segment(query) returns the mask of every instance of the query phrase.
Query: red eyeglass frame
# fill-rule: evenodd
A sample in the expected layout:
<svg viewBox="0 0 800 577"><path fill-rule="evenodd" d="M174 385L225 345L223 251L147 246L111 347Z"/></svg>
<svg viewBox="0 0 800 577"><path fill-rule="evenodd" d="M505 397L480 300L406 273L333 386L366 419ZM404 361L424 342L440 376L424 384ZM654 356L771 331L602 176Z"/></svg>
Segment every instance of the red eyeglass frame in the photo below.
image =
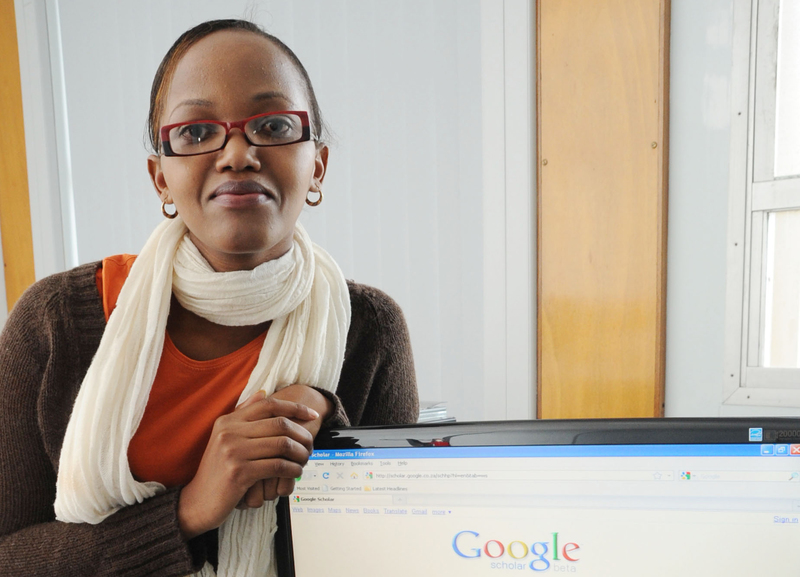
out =
<svg viewBox="0 0 800 577"><path fill-rule="evenodd" d="M179 157L206 154L224 149L228 141L230 130L237 127L243 134L248 143L253 146L264 147L283 146L316 139L311 133L309 118L307 111L275 111L255 115L239 121L227 122L215 120L200 120L175 123L161 127L159 132L164 156L175 156ZM289 142L277 144L261 144L253 143L249 138L245 130L245 125L252 120L261 117L281 114L292 114L297 116L301 119L302 134L299 139ZM189 154L178 154L173 151L169 138L169 132L175 127L193 124L216 124L225 128L225 138L219 149Z"/></svg>

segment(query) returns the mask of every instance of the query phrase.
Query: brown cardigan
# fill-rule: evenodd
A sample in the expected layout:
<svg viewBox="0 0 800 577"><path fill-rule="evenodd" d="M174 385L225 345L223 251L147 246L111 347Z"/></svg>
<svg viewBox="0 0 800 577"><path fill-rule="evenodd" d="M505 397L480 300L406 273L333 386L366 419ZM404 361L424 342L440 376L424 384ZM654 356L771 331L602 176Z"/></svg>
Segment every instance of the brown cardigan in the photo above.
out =
<svg viewBox="0 0 800 577"><path fill-rule="evenodd" d="M105 329L105 319L95 280L97 262L43 279L27 290L13 310L0 337L0 574L19 576L75 576L79 575L182 576L198 570L209 557L215 557L216 530L186 543L180 533L177 517L178 488L121 510L98 525L62 523L54 520L55 481L61 446L76 395ZM352 314L343 368L337 391L341 403L329 425L358 425L410 423L417 419L418 403L412 356L405 322L398 306L380 290L349 282Z"/></svg>

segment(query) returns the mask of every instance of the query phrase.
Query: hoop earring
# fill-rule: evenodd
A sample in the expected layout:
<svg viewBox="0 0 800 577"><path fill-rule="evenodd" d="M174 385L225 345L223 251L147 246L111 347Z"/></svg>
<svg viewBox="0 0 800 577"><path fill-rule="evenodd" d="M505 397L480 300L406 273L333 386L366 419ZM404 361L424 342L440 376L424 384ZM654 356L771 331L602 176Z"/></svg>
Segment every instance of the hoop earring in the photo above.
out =
<svg viewBox="0 0 800 577"><path fill-rule="evenodd" d="M166 203L167 205L166 201L162 202L161 210L163 215L168 219L173 219L177 217L178 215L177 209L172 213L171 214L166 211Z"/></svg>
<svg viewBox="0 0 800 577"><path fill-rule="evenodd" d="M319 194L319 198L315 201L310 201L307 193L306 201L305 201L308 205L313 207L318 205L322 202L323 198L323 194L321 189L317 191L315 191ZM309 195L312 192L314 191L309 191Z"/></svg>

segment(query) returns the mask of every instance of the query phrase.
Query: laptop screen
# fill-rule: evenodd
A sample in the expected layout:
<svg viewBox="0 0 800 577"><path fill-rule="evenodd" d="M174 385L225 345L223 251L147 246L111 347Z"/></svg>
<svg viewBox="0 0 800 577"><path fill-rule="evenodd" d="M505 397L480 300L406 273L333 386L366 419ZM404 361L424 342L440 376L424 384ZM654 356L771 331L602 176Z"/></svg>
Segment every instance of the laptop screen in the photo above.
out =
<svg viewBox="0 0 800 577"><path fill-rule="evenodd" d="M340 430L318 440L317 447L283 510L289 515L280 522L294 568L283 566L283 574L301 577L369 575L396 576L458 576L536 573L633 576L716 575L737 576L798 574L800 554L800 420L729 420L581 421L458 424L429 427Z"/></svg>

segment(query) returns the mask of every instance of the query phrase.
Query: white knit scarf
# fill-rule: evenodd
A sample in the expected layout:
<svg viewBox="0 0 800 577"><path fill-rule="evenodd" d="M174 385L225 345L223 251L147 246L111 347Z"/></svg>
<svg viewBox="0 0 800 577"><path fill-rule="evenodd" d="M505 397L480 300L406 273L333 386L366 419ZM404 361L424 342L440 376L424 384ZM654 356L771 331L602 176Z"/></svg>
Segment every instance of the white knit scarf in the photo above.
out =
<svg viewBox="0 0 800 577"><path fill-rule="evenodd" d="M171 294L185 308L213 322L230 326L252 325L273 320L258 360L240 397L240 403L260 389L268 393L297 382L333 391L338 383L350 320L349 293L341 270L326 252L312 243L299 222L296 227L291 251L250 271L215 273L188 237L186 225L178 218L158 225L132 267L76 399L62 447L56 487L55 513L58 521L97 524L121 508L142 501L165 490L161 483L135 481L126 455L129 444L141 421L162 353ZM220 528L218 577L275 575L272 542L276 526L274 503L267 503L259 509L235 510ZM198 575L215 575L208 562Z"/></svg>

